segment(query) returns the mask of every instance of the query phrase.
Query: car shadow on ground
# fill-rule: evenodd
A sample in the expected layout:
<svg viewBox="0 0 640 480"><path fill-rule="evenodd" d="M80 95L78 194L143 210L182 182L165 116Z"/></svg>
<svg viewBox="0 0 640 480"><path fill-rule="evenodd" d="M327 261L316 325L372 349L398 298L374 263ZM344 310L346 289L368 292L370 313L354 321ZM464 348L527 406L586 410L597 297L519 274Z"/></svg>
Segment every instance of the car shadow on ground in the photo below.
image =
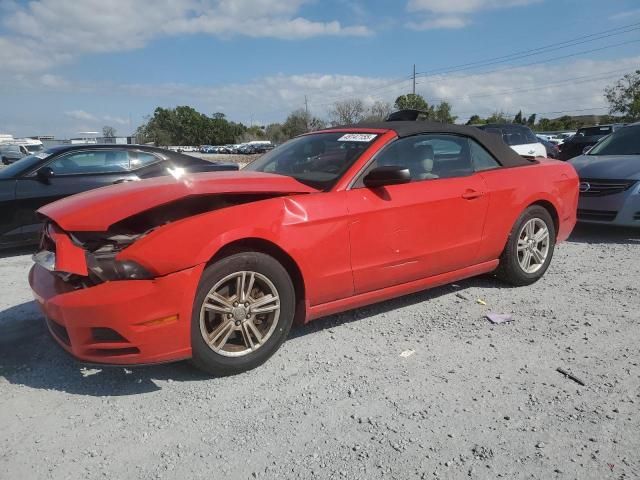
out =
<svg viewBox="0 0 640 480"><path fill-rule="evenodd" d="M110 367L88 365L77 362L55 343L47 330L41 313L34 302L27 302L8 308L0 313L0 377L4 377L9 383L25 385L31 388L60 391L74 394L94 396L118 396L150 393L161 389L152 380L172 380L179 381L202 380L208 378L185 362L134 368Z"/></svg>
<svg viewBox="0 0 640 480"><path fill-rule="evenodd" d="M153 381L162 380L182 382L211 380L212 378L195 369L188 361L159 365L124 368L81 364L73 359L54 342L46 328L42 315L34 302L25 302L0 312L0 378L4 377L11 384L22 385L32 388L65 392L72 394L92 396L122 396L152 393L162 389ZM464 292L471 287L494 288L508 288L508 286L489 276L481 276L453 284L424 291L323 318L302 326L294 326L288 339L298 338L386 312L435 299L444 295L458 293L473 302L473 295ZM267 364L258 368L269 368Z"/></svg>
<svg viewBox="0 0 640 480"><path fill-rule="evenodd" d="M601 244L621 244L640 245L640 228L631 228L619 227L611 225L578 224L567 241L574 243Z"/></svg>

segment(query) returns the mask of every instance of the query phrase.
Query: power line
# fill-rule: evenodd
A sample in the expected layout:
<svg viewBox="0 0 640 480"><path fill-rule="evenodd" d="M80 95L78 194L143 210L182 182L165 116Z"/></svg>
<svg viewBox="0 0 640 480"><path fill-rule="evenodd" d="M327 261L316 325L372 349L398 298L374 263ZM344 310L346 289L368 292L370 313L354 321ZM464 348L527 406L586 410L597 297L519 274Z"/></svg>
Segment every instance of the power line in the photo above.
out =
<svg viewBox="0 0 640 480"><path fill-rule="evenodd" d="M474 73L473 75L483 75L517 69L535 65L547 64L553 61L574 57L586 54L609 49L629 44L640 42L640 38L639 39L631 40L614 44L610 44L602 47L576 52L570 54L554 57L524 64L508 66L508 67ZM423 84L432 83L434 82L418 82Z"/></svg>
<svg viewBox="0 0 640 480"><path fill-rule="evenodd" d="M536 55L553 51L561 48L548 49L563 44L565 48L633 31L640 30L640 23L636 23L575 38L569 40L536 48L513 53L499 57L495 57L470 63L444 67L435 73L425 72L415 74L424 78L448 74L494 64L502 63L532 56L531 52L537 52ZM504 68L479 72L475 74L487 74L530 66L548 63L552 61L564 59L617 47L628 44L640 42L640 39L606 45L598 48L585 50L519 65L514 65ZM369 92L381 91L397 85L413 77L411 76L396 79L385 85L369 90ZM325 99L326 101L316 105L324 106L346 98L352 97L354 95L341 95ZM433 83L417 81L417 84ZM612 32L624 29L616 33ZM592 40L584 40L589 37ZM582 41L576 43L577 39Z"/></svg>
<svg viewBox="0 0 640 480"><path fill-rule="evenodd" d="M561 42L550 44L532 49L524 50L505 55L448 67L443 67L439 69L418 73L418 75L425 76L429 76L446 73L451 73L464 70L501 63L508 61L515 60L545 53L599 40L613 36L632 32L640 29L640 22L621 27L574 38Z"/></svg>
<svg viewBox="0 0 640 480"><path fill-rule="evenodd" d="M588 83L615 77L622 72L628 72L629 68L625 68L605 72L601 72L597 74L568 78L558 82L543 84L537 86L520 89L516 89L504 90L487 94L471 95L464 96L465 98L474 99L505 95L516 93L521 93L541 90L555 86L563 86L567 84L577 84ZM438 100L440 101L450 99L453 97L436 98L430 97L433 100Z"/></svg>

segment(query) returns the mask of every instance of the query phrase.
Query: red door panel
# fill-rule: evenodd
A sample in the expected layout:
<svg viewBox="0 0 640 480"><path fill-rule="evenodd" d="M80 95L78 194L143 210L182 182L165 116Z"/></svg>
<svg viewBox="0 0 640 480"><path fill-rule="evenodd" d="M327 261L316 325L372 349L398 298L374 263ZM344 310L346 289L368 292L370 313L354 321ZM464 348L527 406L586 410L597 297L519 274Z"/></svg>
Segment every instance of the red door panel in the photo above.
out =
<svg viewBox="0 0 640 480"><path fill-rule="evenodd" d="M477 263L477 254L482 235L487 207L486 187L482 178L477 175L457 178L428 180L376 189L358 188L347 192L347 205L351 219L350 228L351 254L355 291L361 293L459 269Z"/></svg>

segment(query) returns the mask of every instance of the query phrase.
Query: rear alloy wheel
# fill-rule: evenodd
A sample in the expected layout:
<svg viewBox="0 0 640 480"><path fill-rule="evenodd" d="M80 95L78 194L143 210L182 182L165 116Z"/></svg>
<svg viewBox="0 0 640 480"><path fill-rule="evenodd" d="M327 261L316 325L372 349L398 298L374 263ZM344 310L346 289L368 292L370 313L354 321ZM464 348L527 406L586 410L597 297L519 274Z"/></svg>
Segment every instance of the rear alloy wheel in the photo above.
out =
<svg viewBox="0 0 640 480"><path fill-rule="evenodd" d="M287 271L274 258L258 252L246 252L229 256L210 266L205 270L196 295L192 323L193 362L200 368L214 375L229 375L254 368L268 359L279 347L286 338L293 320L295 300L294 289Z"/></svg>
<svg viewBox="0 0 640 480"><path fill-rule="evenodd" d="M540 218L532 218L523 225L518 236L517 252L519 264L523 271L530 274L534 273L544 266L549 252L549 245L550 241L549 230L546 224Z"/></svg>
<svg viewBox="0 0 640 480"><path fill-rule="evenodd" d="M513 285L520 286L532 284L544 275L549 265L553 255L556 235L554 223L549 213L545 208L536 205L528 208L520 217L513 228L500 260L500 264L496 273L498 277Z"/></svg>

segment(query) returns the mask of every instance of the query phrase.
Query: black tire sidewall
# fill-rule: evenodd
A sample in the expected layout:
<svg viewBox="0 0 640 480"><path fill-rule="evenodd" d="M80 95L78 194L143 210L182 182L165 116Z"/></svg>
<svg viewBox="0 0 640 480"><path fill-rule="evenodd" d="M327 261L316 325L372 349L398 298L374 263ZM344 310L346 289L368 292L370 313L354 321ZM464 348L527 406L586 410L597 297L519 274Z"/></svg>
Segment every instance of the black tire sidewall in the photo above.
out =
<svg viewBox="0 0 640 480"><path fill-rule="evenodd" d="M242 252L224 258L208 266L204 271L197 290L194 302L191 326L192 361L200 368L214 375L229 375L249 370L262 364L276 352L288 335L292 324L295 312L295 291L289 275L284 267L274 258L266 254L255 252ZM228 357L215 353L206 343L202 337L200 326L200 313L205 297L216 283L227 275L244 270L257 272L267 277L274 285L280 298L280 313L277 326L269 339L256 351L240 357Z"/></svg>
<svg viewBox="0 0 640 480"><path fill-rule="evenodd" d="M534 205L525 210L513 227L509 240L502 258L501 262L505 263L503 271L503 275L504 279L516 285L528 285L540 279L546 272L551 262L555 249L556 229L552 218L549 212L542 206ZM529 221L536 218L542 220L546 225L549 231L550 242L549 245L549 251L542 267L534 273L528 273L523 270L519 263L517 250L519 234L523 226Z"/></svg>

